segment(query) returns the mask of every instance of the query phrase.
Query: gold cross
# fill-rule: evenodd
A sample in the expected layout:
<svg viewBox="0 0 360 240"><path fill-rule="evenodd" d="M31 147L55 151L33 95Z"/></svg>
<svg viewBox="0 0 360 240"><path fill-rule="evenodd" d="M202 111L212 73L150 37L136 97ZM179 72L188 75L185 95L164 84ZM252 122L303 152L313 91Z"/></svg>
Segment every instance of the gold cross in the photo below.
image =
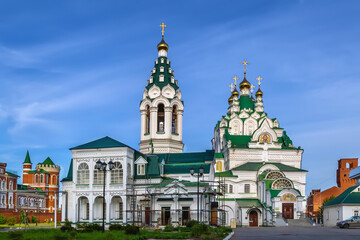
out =
<svg viewBox="0 0 360 240"><path fill-rule="evenodd" d="M257 81L258 79L258 83L259 87L261 84L261 80L263 80L263 77L262 79L260 74L256 79Z"/></svg>
<svg viewBox="0 0 360 240"><path fill-rule="evenodd" d="M246 72L247 68L246 70L247 65L251 64L250 63L246 61L246 59L240 64L244 65L244 72Z"/></svg>
<svg viewBox="0 0 360 240"><path fill-rule="evenodd" d="M230 86L229 84L229 86L231 90L231 92L233 92L234 86L234 84L232 82Z"/></svg>
<svg viewBox="0 0 360 240"><path fill-rule="evenodd" d="M255 87L252 83L250 87L251 89L251 94L252 94L254 90L253 90Z"/></svg>
<svg viewBox="0 0 360 240"><path fill-rule="evenodd" d="M237 80L239 80L239 79L236 75L236 73L233 79L232 77L233 81L234 79L235 85L236 87L237 84Z"/></svg>
<svg viewBox="0 0 360 240"><path fill-rule="evenodd" d="M164 28L165 28L168 26L164 24L164 22L162 22L162 24L159 26L162 28L161 33L162 31L162 37L164 37L164 32L165 32Z"/></svg>

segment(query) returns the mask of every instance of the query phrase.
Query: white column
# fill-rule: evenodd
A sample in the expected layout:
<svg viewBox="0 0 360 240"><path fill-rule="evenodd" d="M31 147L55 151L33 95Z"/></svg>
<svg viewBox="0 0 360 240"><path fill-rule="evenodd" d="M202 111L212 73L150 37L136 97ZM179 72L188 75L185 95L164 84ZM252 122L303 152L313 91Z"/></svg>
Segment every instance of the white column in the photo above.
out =
<svg viewBox="0 0 360 240"><path fill-rule="evenodd" d="M178 114L177 118L178 122L177 125L178 123L178 132L180 139L181 142L182 140L182 133L183 117L183 112L182 110L178 110L177 114Z"/></svg>
<svg viewBox="0 0 360 240"><path fill-rule="evenodd" d="M146 125L146 110L141 110L141 141L143 138L145 133Z"/></svg>
<svg viewBox="0 0 360 240"><path fill-rule="evenodd" d="M157 107L151 107L150 110L150 132L151 138L154 138L156 136L157 128Z"/></svg>
<svg viewBox="0 0 360 240"><path fill-rule="evenodd" d="M110 223L110 212L111 196L108 194L107 193L105 197L106 203L106 212L105 216L106 214L105 219L106 217L105 221L106 223Z"/></svg>
<svg viewBox="0 0 360 240"><path fill-rule="evenodd" d="M171 138L172 126L172 108L170 107L165 107L165 137L167 138Z"/></svg>
<svg viewBox="0 0 360 240"><path fill-rule="evenodd" d="M127 222L127 213L126 211L128 210L127 205L127 197L125 196L121 196L123 203L123 224L126 224Z"/></svg>
<svg viewBox="0 0 360 240"><path fill-rule="evenodd" d="M92 223L93 222L93 218L94 212L93 214L94 210L93 212L94 208L94 199L92 195L91 194L88 198L89 204L89 223Z"/></svg>

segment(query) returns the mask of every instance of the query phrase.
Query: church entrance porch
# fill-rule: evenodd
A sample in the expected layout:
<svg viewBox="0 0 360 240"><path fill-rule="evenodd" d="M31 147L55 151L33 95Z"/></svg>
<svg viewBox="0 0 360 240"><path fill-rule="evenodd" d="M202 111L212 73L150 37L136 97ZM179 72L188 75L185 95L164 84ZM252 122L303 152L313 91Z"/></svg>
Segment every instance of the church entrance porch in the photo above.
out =
<svg viewBox="0 0 360 240"><path fill-rule="evenodd" d="M258 225L258 214L255 210L251 210L249 214L249 226L252 227L257 227Z"/></svg>
<svg viewBox="0 0 360 240"><path fill-rule="evenodd" d="M294 204L292 203L282 203L282 212L283 218L288 219L293 219L294 217Z"/></svg>

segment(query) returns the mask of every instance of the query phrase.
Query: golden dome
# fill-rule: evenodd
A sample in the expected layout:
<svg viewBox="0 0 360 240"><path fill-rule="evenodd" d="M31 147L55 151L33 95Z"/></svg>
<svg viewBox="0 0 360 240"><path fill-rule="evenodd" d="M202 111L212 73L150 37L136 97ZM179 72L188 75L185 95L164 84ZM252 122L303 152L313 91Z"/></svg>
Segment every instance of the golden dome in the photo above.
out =
<svg viewBox="0 0 360 240"><path fill-rule="evenodd" d="M157 46L158 51L163 50L168 51L169 46L168 45L164 40L164 39L163 37L161 41Z"/></svg>
<svg viewBox="0 0 360 240"><path fill-rule="evenodd" d="M259 88L255 94L255 95L257 99L260 95L262 97L263 96L263 92L261 90L259 85Z"/></svg>
<svg viewBox="0 0 360 240"><path fill-rule="evenodd" d="M237 100L239 96L239 92L237 91L236 86L234 90L232 93L232 96L234 100L236 98Z"/></svg>
<svg viewBox="0 0 360 240"><path fill-rule="evenodd" d="M246 76L244 76L244 78L242 82L241 82L239 86L240 90L244 89L245 88L250 89L251 84L249 84L251 83L247 81Z"/></svg>
<svg viewBox="0 0 360 240"><path fill-rule="evenodd" d="M233 101L233 96L231 95L228 100L229 106Z"/></svg>

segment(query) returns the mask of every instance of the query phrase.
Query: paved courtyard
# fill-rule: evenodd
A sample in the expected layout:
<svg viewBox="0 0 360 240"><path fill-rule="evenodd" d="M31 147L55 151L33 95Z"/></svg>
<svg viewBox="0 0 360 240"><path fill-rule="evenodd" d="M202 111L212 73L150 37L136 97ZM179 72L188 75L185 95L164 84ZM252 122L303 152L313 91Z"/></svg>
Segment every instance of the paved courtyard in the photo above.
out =
<svg viewBox="0 0 360 240"><path fill-rule="evenodd" d="M231 240L244 239L251 240L256 239L263 240L261 239L271 240L284 239L289 240L293 239L312 240L333 240L355 240L360 239L360 228L354 229L340 229L333 227L260 227L258 228L238 228L234 230L235 233L231 239Z"/></svg>

